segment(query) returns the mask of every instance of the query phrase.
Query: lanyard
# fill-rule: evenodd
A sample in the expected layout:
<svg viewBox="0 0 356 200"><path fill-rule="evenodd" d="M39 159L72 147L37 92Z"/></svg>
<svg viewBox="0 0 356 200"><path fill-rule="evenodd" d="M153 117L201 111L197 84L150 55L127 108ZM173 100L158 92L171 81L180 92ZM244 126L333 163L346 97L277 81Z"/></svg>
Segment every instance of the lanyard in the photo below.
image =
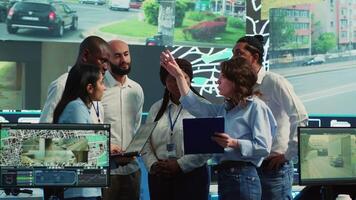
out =
<svg viewBox="0 0 356 200"><path fill-rule="evenodd" d="M96 107L92 101L92 105L94 109L99 123L101 122L100 119L100 114L98 101L96 101Z"/></svg>
<svg viewBox="0 0 356 200"><path fill-rule="evenodd" d="M171 109L173 105L172 103L169 107L169 118L171 133L171 137L173 134L173 130L179 116L182 110L182 107L180 107L179 111L175 119L173 120L175 121L172 121L171 110Z"/></svg>

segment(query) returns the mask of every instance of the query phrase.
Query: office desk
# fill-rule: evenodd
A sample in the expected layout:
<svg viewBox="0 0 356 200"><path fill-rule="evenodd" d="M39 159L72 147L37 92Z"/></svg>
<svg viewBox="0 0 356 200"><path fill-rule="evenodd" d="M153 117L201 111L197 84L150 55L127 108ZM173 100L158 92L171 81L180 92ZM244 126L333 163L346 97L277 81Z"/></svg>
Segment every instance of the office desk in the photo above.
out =
<svg viewBox="0 0 356 200"><path fill-rule="evenodd" d="M15 196L11 194L10 195L6 195L4 190L2 189L0 189L0 199L13 200L43 200L43 191L42 189L34 188L29 189L33 191L33 193L32 194L20 193L16 196Z"/></svg>

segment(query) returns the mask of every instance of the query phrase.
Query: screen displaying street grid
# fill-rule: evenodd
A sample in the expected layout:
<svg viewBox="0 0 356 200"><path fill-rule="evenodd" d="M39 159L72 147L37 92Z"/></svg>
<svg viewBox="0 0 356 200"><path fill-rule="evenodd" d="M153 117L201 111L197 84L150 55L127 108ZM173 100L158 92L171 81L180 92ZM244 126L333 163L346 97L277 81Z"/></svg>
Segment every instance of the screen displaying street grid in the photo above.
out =
<svg viewBox="0 0 356 200"><path fill-rule="evenodd" d="M299 127L299 154L300 184L303 185L317 184L321 185L334 184L340 184L355 183L356 179L356 128L346 127L348 128L337 128L333 127L329 128L320 128Z"/></svg>
<svg viewBox="0 0 356 200"><path fill-rule="evenodd" d="M54 129L49 126L40 128L36 124L35 128L30 128L32 126L15 128L3 124L1 130L1 147L0 158L2 167L8 167L12 166L23 167L87 167L109 167L109 132L105 130L85 130L61 127L63 129Z"/></svg>

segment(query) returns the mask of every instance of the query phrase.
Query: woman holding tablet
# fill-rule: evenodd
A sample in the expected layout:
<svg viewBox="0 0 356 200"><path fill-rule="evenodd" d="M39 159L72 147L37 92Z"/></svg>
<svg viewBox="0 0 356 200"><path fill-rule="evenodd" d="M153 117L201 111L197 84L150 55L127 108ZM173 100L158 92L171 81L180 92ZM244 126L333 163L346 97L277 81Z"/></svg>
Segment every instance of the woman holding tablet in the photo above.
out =
<svg viewBox="0 0 356 200"><path fill-rule="evenodd" d="M225 97L226 103L219 105L206 103L199 100L195 94L191 91L189 85L185 82L184 74L168 50L161 53L161 64L176 80L181 96L180 101L183 107L196 117L209 117L224 116L225 120L225 133L218 133L212 139L225 148L224 152L218 159L219 163L216 168L218 175L218 189L219 199L224 200L236 199L245 200L257 200L261 199L261 187L259 177L256 168L260 166L264 158L268 156L271 148L272 140L276 127L276 123L271 111L262 100L258 98L259 93L254 93L253 90L257 77L248 64L243 59L237 60L229 60L221 63L221 72L218 81L219 94Z"/></svg>

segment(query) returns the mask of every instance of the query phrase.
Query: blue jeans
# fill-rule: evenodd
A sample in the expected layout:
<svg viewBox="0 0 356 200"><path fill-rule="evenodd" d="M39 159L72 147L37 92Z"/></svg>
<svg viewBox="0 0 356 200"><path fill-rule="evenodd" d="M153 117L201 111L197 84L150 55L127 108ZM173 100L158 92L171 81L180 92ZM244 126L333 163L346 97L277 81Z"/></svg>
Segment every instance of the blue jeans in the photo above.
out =
<svg viewBox="0 0 356 200"><path fill-rule="evenodd" d="M293 173L294 175L293 167L293 163L291 162L287 162L281 166L278 170L268 170L263 168L259 168L258 171L260 177L262 189L262 200L271 200L269 199L278 200L291 200L293 199L292 195Z"/></svg>
<svg viewBox="0 0 356 200"><path fill-rule="evenodd" d="M261 200L261 189L260 180L255 166L249 165L250 166L236 167L227 169L223 169L218 171L218 190L219 200L237 200L235 199L244 200Z"/></svg>

